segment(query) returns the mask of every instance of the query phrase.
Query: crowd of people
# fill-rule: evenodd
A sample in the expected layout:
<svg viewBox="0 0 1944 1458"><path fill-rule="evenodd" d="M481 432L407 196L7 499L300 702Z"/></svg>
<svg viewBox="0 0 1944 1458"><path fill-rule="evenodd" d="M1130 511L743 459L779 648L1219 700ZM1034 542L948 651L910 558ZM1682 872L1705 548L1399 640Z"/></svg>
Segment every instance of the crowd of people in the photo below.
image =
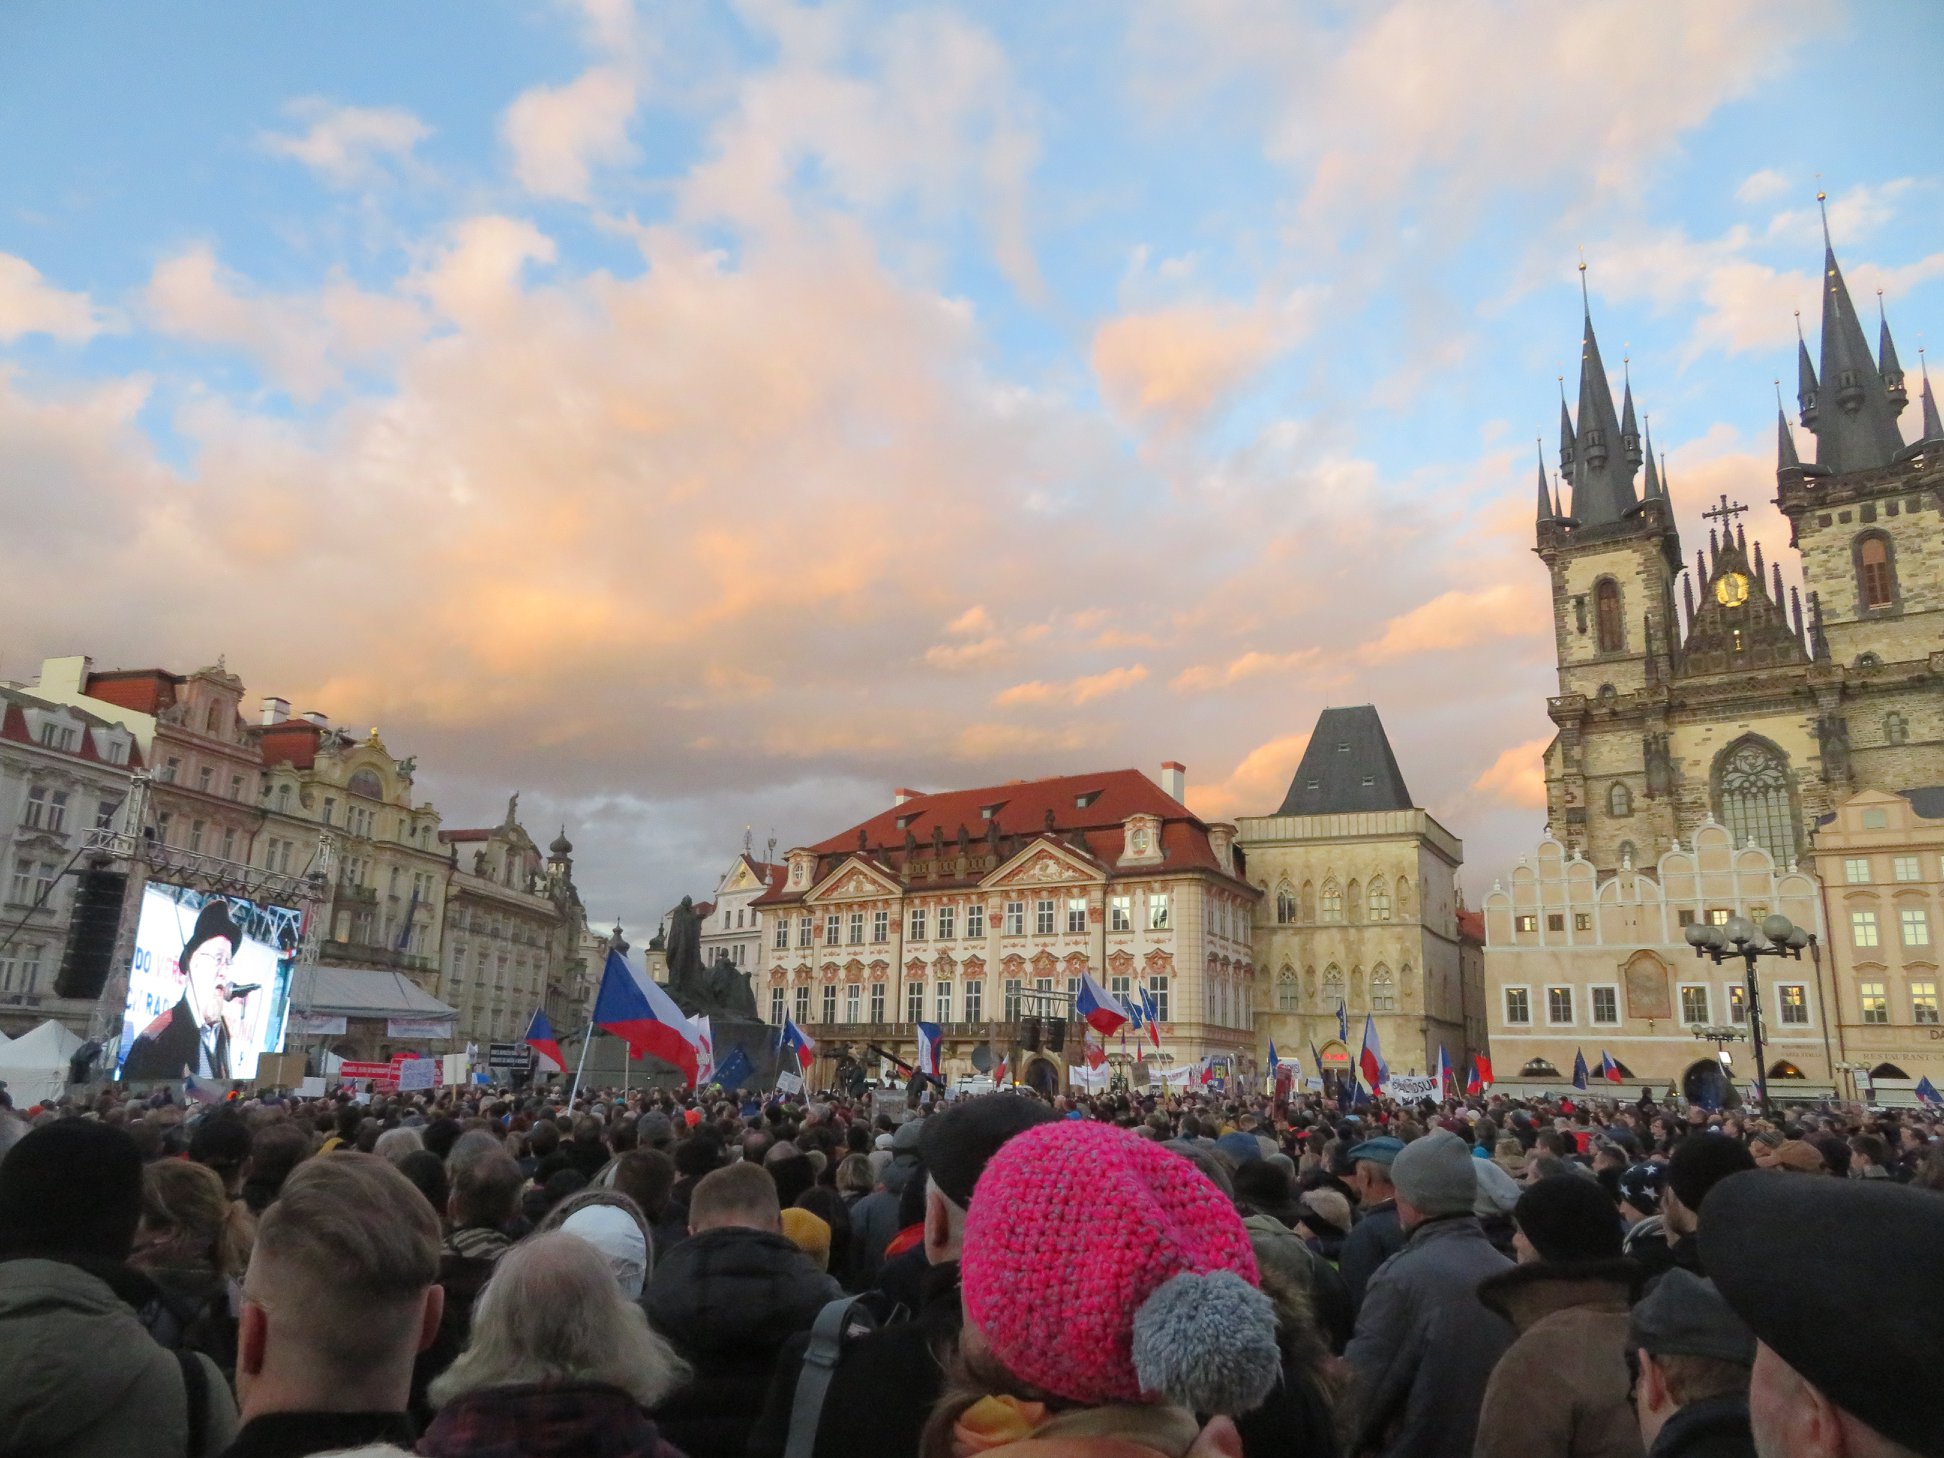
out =
<svg viewBox="0 0 1944 1458"><path fill-rule="evenodd" d="M1019 1089L952 1099L888 1090L790 1100L697 1092L446 1090L401 1095L366 1089L314 1100L266 1095L207 1106L111 1091L0 1114L0 1458L269 1458L339 1452L533 1458L1560 1458L1944 1458L1944 1128L1932 1113L1822 1105L1764 1117L1653 1105L1490 1098L1346 1109L1332 1099L1113 1094L1048 1100Z"/></svg>

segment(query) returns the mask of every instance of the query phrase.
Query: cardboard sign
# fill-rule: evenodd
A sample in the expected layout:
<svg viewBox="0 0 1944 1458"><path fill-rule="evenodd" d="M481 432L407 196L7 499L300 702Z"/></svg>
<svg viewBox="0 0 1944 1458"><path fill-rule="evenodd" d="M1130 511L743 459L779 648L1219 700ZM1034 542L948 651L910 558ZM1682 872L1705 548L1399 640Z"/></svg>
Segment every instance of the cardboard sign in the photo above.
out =
<svg viewBox="0 0 1944 1458"><path fill-rule="evenodd" d="M1383 1091L1388 1096L1401 1102L1414 1102L1424 1099L1435 1099L1438 1093L1436 1076L1391 1075Z"/></svg>

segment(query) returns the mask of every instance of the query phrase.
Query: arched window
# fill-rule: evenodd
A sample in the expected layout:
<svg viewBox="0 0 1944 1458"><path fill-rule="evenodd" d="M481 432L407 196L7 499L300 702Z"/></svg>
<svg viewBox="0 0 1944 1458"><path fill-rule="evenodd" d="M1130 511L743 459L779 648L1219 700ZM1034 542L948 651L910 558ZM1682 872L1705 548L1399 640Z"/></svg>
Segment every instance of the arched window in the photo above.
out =
<svg viewBox="0 0 1944 1458"><path fill-rule="evenodd" d="M1865 610L1879 610L1894 606L1897 598L1895 569L1888 538L1880 533L1871 533L1858 538L1855 548L1855 555L1860 607Z"/></svg>
<svg viewBox="0 0 1944 1458"><path fill-rule="evenodd" d="M1596 626L1598 651L1605 653L1620 652L1624 647L1624 641L1621 592L1618 585L1612 578L1604 578L1595 587Z"/></svg>
<svg viewBox="0 0 1944 1458"><path fill-rule="evenodd" d="M1320 909L1321 919L1327 921L1341 921L1343 913L1343 897L1341 889L1333 877L1323 883L1321 894Z"/></svg>
<svg viewBox="0 0 1944 1458"><path fill-rule="evenodd" d="M1885 715L1883 728L1885 741L1890 744L1901 744L1907 742L1908 738L1907 722L1904 715L1898 712L1890 712Z"/></svg>
<svg viewBox="0 0 1944 1458"><path fill-rule="evenodd" d="M1383 879L1376 879L1371 883L1367 896L1367 908L1368 918L1374 922L1391 920L1392 906L1390 894Z"/></svg>
<svg viewBox="0 0 1944 1458"><path fill-rule="evenodd" d="M1358 880L1354 879L1349 883L1347 894L1348 920L1359 923L1363 918L1363 902L1362 889Z"/></svg>
<svg viewBox="0 0 1944 1458"><path fill-rule="evenodd" d="M1316 902L1313 884L1306 879L1301 888L1299 905L1300 919L1304 922L1312 922L1316 920Z"/></svg>
<svg viewBox="0 0 1944 1458"><path fill-rule="evenodd" d="M1519 1077L1529 1079L1556 1079L1560 1077L1559 1070L1545 1058L1536 1058L1529 1061L1521 1067Z"/></svg>
<svg viewBox="0 0 1944 1458"><path fill-rule="evenodd" d="M1292 969L1285 967L1278 976L1277 987L1277 1010L1283 1012L1295 1012L1298 1008L1298 991L1296 978Z"/></svg>
<svg viewBox="0 0 1944 1458"><path fill-rule="evenodd" d="M383 800L384 794L382 781L375 771L368 768L364 768L355 772L347 781L347 789L350 793L373 799Z"/></svg>
<svg viewBox="0 0 1944 1458"><path fill-rule="evenodd" d="M1857 655L1852 666L1859 668L1868 668L1882 665L1882 658L1876 653L1867 651Z"/></svg>
<svg viewBox="0 0 1944 1458"><path fill-rule="evenodd" d="M1632 799L1630 789L1623 783L1617 781L1610 786L1608 794L1608 812L1611 817L1629 817L1632 813Z"/></svg>
<svg viewBox="0 0 1944 1458"><path fill-rule="evenodd" d="M1279 924L1290 924L1296 920L1296 907L1295 898L1286 882L1279 886L1276 895L1276 919Z"/></svg>
<svg viewBox="0 0 1944 1458"><path fill-rule="evenodd" d="M219 732L221 725L222 704L210 704L207 711L205 723L206 732L213 735Z"/></svg>
<svg viewBox="0 0 1944 1458"><path fill-rule="evenodd" d="M1377 1012L1394 1012L1396 1008L1395 984L1390 971L1380 963L1371 974L1371 1010Z"/></svg>
<svg viewBox="0 0 1944 1458"><path fill-rule="evenodd" d="M1716 794L1722 822L1730 832L1737 849L1752 841L1769 852L1779 865L1794 861L1797 853L1787 760L1779 750L1763 741L1749 737L1731 746L1716 763Z"/></svg>

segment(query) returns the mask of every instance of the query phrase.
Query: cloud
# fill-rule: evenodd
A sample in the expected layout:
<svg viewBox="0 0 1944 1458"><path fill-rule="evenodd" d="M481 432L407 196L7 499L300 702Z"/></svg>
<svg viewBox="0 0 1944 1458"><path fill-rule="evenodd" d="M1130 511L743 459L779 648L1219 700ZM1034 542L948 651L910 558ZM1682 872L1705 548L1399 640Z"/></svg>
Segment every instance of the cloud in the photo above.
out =
<svg viewBox="0 0 1944 1458"><path fill-rule="evenodd" d="M1268 363L1296 342L1298 332L1272 310L1233 304L1187 304L1118 316L1101 323L1093 336L1091 363L1104 395L1124 420L1156 423L1177 432L1197 429Z"/></svg>
<svg viewBox="0 0 1944 1458"><path fill-rule="evenodd" d="M310 402L341 385L345 368L382 365L418 338L424 329L423 314L414 302L391 295L368 292L340 278L330 279L316 295L281 295L262 292L222 266L209 244L197 244L157 264L142 296L149 324L164 334L236 350L256 362L269 378L299 401Z"/></svg>
<svg viewBox="0 0 1944 1458"><path fill-rule="evenodd" d="M284 108L286 116L307 126L297 133L263 132L258 143L267 152L301 162L333 187L346 188L369 184L412 160L414 148L432 134L430 127L409 110L398 106L366 107L336 104L318 96L294 100Z"/></svg>
<svg viewBox="0 0 1944 1458"><path fill-rule="evenodd" d="M1763 169L1749 175L1736 189L1735 196L1744 203L1755 204L1769 201L1787 192L1793 186L1786 175L1774 169Z"/></svg>
<svg viewBox="0 0 1944 1458"><path fill-rule="evenodd" d="M86 293L65 291L52 286L32 264L17 256L0 252L0 343L11 344L30 334L41 334L69 343L84 343L111 327L111 323L98 311Z"/></svg>
<svg viewBox="0 0 1944 1458"><path fill-rule="evenodd" d="M1502 801L1525 808L1545 808L1547 803L1544 754L1551 741L1551 735L1520 744L1506 750L1472 782L1472 788Z"/></svg>
<svg viewBox="0 0 1944 1458"><path fill-rule="evenodd" d="M950 671L965 668L993 661L1004 656L1009 648L1003 636L991 635L963 643L930 645L924 652L924 661L932 667Z"/></svg>
<svg viewBox="0 0 1944 1458"><path fill-rule="evenodd" d="M1002 691L993 702L1002 707L1037 704L1083 705L1105 697L1127 691L1145 681L1150 674L1143 664L1133 664L1063 682L1032 681L1015 685Z"/></svg>
<svg viewBox="0 0 1944 1458"><path fill-rule="evenodd" d="M525 189L536 196L580 202L589 201L596 168L625 166L640 155L628 133L638 97L636 84L626 67L600 63L562 86L536 86L515 98L502 119L501 136L512 154L514 176Z"/></svg>
<svg viewBox="0 0 1944 1458"><path fill-rule="evenodd" d="M1530 573L1528 579L1475 590L1454 589L1390 620L1381 634L1358 651L1366 662L1382 662L1412 655L1447 651L1498 640L1543 640L1549 636L1552 619L1542 574Z"/></svg>
<svg viewBox="0 0 1944 1458"><path fill-rule="evenodd" d="M1251 650L1220 665L1195 665L1183 670L1172 680L1170 687L1181 692L1224 688L1246 679L1268 674L1285 672L1314 663L1321 656L1319 649L1312 647L1279 654Z"/></svg>
<svg viewBox="0 0 1944 1458"><path fill-rule="evenodd" d="M1265 815L1273 813L1285 794L1310 739L1308 732L1279 736L1250 750L1225 779L1203 786L1191 781L1187 789L1188 803L1197 815L1210 819L1230 819L1239 815Z"/></svg>
<svg viewBox="0 0 1944 1458"><path fill-rule="evenodd" d="M953 634L972 635L989 635L994 629L994 619L983 604L974 604L946 625L946 631Z"/></svg>

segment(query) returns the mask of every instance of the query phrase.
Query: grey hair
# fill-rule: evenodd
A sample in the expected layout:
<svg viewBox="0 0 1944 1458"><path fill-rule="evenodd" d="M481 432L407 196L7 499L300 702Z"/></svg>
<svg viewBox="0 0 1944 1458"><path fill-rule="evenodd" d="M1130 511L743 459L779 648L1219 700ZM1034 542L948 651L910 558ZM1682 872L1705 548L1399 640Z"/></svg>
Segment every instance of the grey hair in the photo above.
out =
<svg viewBox="0 0 1944 1458"><path fill-rule="evenodd" d="M400 1126L379 1135L372 1149L373 1153L390 1161L395 1164L407 1154L424 1148L422 1136L416 1128Z"/></svg>
<svg viewBox="0 0 1944 1458"><path fill-rule="evenodd" d="M625 1391L643 1408L653 1408L689 1379L690 1371L665 1339L652 1330L642 1309L622 1296L606 1261L589 1243L563 1231L532 1235L501 1256L475 1307L469 1345L446 1372L432 1382L428 1395L435 1408L480 1389L565 1381L602 1383Z"/></svg>
<svg viewBox="0 0 1944 1458"><path fill-rule="evenodd" d="M488 1154L496 1152L508 1152L506 1139L487 1130L473 1129L461 1134L448 1152L446 1162L449 1175L456 1175L460 1166Z"/></svg>

